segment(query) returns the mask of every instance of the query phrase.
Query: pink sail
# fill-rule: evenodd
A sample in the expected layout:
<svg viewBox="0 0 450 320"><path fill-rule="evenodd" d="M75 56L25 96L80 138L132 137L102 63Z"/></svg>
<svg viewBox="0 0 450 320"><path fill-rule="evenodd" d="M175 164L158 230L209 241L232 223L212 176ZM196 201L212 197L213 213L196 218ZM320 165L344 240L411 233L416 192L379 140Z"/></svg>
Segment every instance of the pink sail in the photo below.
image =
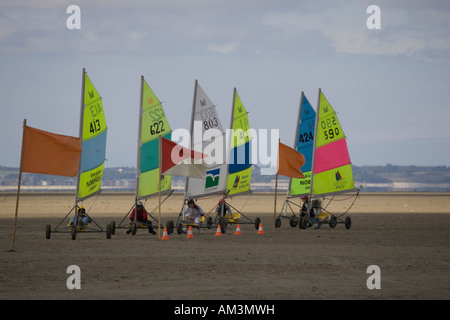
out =
<svg viewBox="0 0 450 320"><path fill-rule="evenodd" d="M345 138L333 142L318 148L316 150L314 162L314 173L318 173L336 168L345 165L350 164L350 159L347 149L347 144Z"/></svg>

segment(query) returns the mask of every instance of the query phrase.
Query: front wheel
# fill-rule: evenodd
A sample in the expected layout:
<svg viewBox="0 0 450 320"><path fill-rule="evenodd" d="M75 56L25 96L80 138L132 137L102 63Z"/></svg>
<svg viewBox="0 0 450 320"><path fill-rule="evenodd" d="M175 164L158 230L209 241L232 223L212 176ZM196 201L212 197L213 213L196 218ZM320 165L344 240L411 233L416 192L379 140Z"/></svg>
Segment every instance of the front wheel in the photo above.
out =
<svg viewBox="0 0 450 320"><path fill-rule="evenodd" d="M305 215L304 217L300 217L299 224L299 228L302 229L306 229L308 225L309 222L307 217Z"/></svg>
<svg viewBox="0 0 450 320"><path fill-rule="evenodd" d="M181 223L180 222L177 226L177 232L178 234L182 234L183 230L183 224Z"/></svg>
<svg viewBox="0 0 450 320"><path fill-rule="evenodd" d="M172 234L174 229L174 222L171 220L169 220L166 224L166 226L168 234Z"/></svg>
<svg viewBox="0 0 450 320"><path fill-rule="evenodd" d="M350 229L351 227L352 221L351 223L351 219L348 215L345 219L344 224L346 228L346 229Z"/></svg>
<svg viewBox="0 0 450 320"><path fill-rule="evenodd" d="M50 239L51 235L51 227L48 223L46 226L46 239Z"/></svg>
<svg viewBox="0 0 450 320"><path fill-rule="evenodd" d="M76 240L77 232L77 231L76 227L72 227L71 230L71 236L72 240Z"/></svg>
<svg viewBox="0 0 450 320"><path fill-rule="evenodd" d="M258 230L259 230L259 226L261 222L261 220L258 216L255 220L255 229Z"/></svg>
<svg viewBox="0 0 450 320"><path fill-rule="evenodd" d="M111 239L112 229L112 225L111 223L107 225L106 228L106 237L107 239Z"/></svg>
<svg viewBox="0 0 450 320"><path fill-rule="evenodd" d="M115 221L114 220L110 222L111 228L111 235L115 235L115 231L116 227Z"/></svg>
<svg viewBox="0 0 450 320"><path fill-rule="evenodd" d="M330 228L335 228L337 224L337 220L336 217L332 216L329 221L329 224Z"/></svg>
<svg viewBox="0 0 450 320"><path fill-rule="evenodd" d="M277 218L275 222L275 226L276 228L280 228L281 226L281 219L279 218Z"/></svg>

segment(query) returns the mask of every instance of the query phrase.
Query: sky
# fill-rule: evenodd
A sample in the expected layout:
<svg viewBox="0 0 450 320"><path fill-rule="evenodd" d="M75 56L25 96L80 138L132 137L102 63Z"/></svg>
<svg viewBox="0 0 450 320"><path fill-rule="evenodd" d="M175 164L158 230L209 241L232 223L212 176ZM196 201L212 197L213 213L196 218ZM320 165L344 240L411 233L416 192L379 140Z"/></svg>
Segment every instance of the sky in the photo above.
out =
<svg viewBox="0 0 450 320"><path fill-rule="evenodd" d="M0 4L0 166L19 167L23 119L30 126L55 133L78 136L81 94L81 74L84 67L102 98L108 129L105 167L136 166L140 78L142 74L161 102L172 129L189 129L195 79L216 106L223 125L228 128L234 87L249 114L250 126L255 129L278 130L281 142L293 146L301 91L305 94L312 106L316 107L319 87L336 111L346 137L352 163L356 165L385 165L450 166L450 5L450 1L402 0L397 1L269 0L119 0L81 1L44 0L38 1L2 0ZM69 29L67 23L73 23L73 11L66 12L72 4L80 8L80 29ZM368 23L379 22L380 29L369 28ZM379 9L379 15L367 8L375 4Z"/></svg>

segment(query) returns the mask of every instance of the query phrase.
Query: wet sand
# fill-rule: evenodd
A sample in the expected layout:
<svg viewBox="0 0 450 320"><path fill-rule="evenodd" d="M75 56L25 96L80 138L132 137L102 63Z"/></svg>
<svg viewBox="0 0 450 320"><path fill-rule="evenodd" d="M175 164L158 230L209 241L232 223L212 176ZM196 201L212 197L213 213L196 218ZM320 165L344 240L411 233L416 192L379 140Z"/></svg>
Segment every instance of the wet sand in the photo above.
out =
<svg viewBox="0 0 450 320"><path fill-rule="evenodd" d="M234 235L236 225L229 225L222 237L216 236L216 227L201 234L194 230L194 239L187 239L185 234L171 233L168 240L160 240L145 229L139 229L136 235L127 235L124 229L118 228L110 240L106 238L106 232L80 233L74 241L68 232L52 233L50 239L45 239L45 228L49 223L54 229L74 205L74 195L69 193L22 193L20 197L15 252L11 252L16 197L15 193L0 193L0 299L122 299L225 300L378 299L450 299L450 194L380 193L361 194L347 215L352 218L352 227L348 230L340 223L333 229L326 225L319 229L309 228L305 230L290 227L287 219L282 219L281 228L274 228L274 194L263 193L232 198L229 202L252 221L260 217L265 234L258 234L253 223L240 224L242 235ZM83 204L100 227L106 230L106 225L112 221L118 225L135 201L133 193L105 193L94 199L88 199ZM182 202L182 195L176 193L162 205L161 222L177 221ZM72 264L80 267L81 289L69 290L66 283L69 276L66 269ZM380 289L369 289L366 282L372 274L366 271L371 264L380 268ZM339 216L348 209L353 199L333 202L327 209ZM205 211L214 208L217 198L198 200ZM281 210L286 195L278 193L277 216ZM157 197L144 203L149 211L157 205ZM153 214L158 219L158 211Z"/></svg>

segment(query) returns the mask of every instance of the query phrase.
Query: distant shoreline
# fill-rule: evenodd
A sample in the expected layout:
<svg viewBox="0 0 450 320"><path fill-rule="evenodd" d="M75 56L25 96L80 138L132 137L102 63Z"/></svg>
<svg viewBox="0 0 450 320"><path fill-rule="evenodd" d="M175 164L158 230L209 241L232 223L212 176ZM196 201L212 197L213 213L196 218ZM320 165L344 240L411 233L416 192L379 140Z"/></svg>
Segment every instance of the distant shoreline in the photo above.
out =
<svg viewBox="0 0 450 320"><path fill-rule="evenodd" d="M368 192L361 191L360 194L366 196L378 196L382 195L387 196L417 196L423 194L437 196L450 196L450 192L417 191L366 191ZM20 196L37 196L35 195L44 196L75 196L75 191L59 191L37 190L26 190L28 191L20 190ZM127 195L134 196L136 192L132 191L105 191L101 192L99 196L104 196ZM276 192L272 191L260 191L251 193L254 195L269 195L274 196ZM9 196L16 195L18 191L0 191L0 196ZM283 191L278 191L277 194L279 196L286 196L286 190ZM174 191L174 195L180 196L185 193L181 191ZM238 195L233 197L239 197Z"/></svg>

